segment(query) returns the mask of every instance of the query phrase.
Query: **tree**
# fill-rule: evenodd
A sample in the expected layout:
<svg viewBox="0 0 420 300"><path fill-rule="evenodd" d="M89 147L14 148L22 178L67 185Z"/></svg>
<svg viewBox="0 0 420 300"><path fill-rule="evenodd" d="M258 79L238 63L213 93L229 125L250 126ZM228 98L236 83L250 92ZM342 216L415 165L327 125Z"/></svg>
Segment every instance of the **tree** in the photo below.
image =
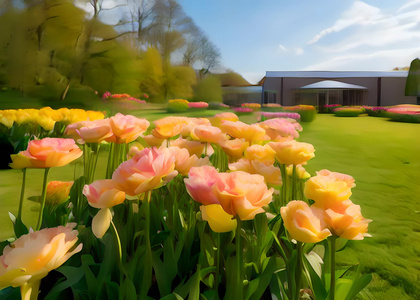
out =
<svg viewBox="0 0 420 300"><path fill-rule="evenodd" d="M410 66L409 73L406 80L405 95L408 96L416 96L417 98L417 105L420 105L420 59L416 58L411 62Z"/></svg>

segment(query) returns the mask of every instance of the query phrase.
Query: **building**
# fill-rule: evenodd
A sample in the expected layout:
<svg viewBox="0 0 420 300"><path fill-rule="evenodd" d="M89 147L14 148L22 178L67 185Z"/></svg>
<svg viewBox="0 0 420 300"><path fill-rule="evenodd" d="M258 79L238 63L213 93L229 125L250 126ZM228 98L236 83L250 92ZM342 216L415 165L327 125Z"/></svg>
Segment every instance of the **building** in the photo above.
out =
<svg viewBox="0 0 420 300"><path fill-rule="evenodd" d="M416 96L405 96L405 85L408 72L404 71L373 72L369 71L300 71L267 71L266 76L262 84L262 103L277 103L283 106L290 106L300 104L307 104L322 107L327 104L356 105L381 106L385 106L401 104L416 104Z"/></svg>

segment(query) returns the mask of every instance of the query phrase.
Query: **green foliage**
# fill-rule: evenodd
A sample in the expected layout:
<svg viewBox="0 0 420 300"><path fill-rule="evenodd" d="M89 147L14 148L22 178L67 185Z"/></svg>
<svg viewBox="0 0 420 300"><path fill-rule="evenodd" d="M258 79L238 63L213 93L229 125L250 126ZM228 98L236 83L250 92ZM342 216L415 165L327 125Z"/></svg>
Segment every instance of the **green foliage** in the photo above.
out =
<svg viewBox="0 0 420 300"><path fill-rule="evenodd" d="M417 98L417 102L419 101L420 93L420 59L416 58L411 62L410 66L409 73L406 80L405 95L408 96L416 96Z"/></svg>
<svg viewBox="0 0 420 300"><path fill-rule="evenodd" d="M221 83L217 76L211 75L199 81L194 88L194 93L193 100L198 101L211 102L215 102L219 103L223 102L222 94Z"/></svg>
<svg viewBox="0 0 420 300"><path fill-rule="evenodd" d="M221 83L221 86L241 86L250 85L248 81L247 81L239 74L232 71L230 72L218 74L213 74L216 76L217 76Z"/></svg>

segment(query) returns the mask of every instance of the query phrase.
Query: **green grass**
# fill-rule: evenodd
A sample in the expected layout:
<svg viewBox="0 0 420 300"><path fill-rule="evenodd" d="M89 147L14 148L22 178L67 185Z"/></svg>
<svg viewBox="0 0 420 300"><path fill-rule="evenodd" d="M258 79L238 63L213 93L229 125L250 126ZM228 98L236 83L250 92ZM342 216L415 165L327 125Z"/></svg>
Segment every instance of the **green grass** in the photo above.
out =
<svg viewBox="0 0 420 300"><path fill-rule="evenodd" d="M373 236L362 241L351 241L348 246L338 257L339 263L347 265L360 262L364 272L374 273L374 279L367 289L373 299L420 299L420 290L418 286L420 279L420 213L420 197L420 125L394 122L381 118L362 116L355 118L338 118L331 115L318 115L314 122L306 124L299 140L313 144L316 150L316 157L308 163L307 169L313 176L317 170L326 169L351 175L355 178L357 187L353 188L352 202L361 205L363 217L374 220L369 227L369 233Z"/></svg>
<svg viewBox="0 0 420 300"><path fill-rule="evenodd" d="M420 290L418 286L420 279L420 213L420 184L420 124L391 122L385 119L362 116L355 118L340 118L326 114L321 114L311 123L303 123L304 130L298 140L314 144L317 156L309 162L306 168L313 176L317 170L326 169L351 175L355 178L357 187L353 188L352 201L361 206L363 217L374 220L369 227L369 233L373 236L362 241L350 241L347 248L338 254L338 264L342 267L360 262L364 273L373 273L373 280L364 293L372 299L420 299ZM18 170L2 170L0 175L0 241L12 235L12 229L7 212L17 213L22 173ZM79 176L82 170L80 161L75 165L51 169L49 180L73 180L74 172ZM28 170L28 180L26 196L40 195L42 170ZM24 208L23 219L26 224L34 226L38 205L26 200ZM153 120L169 115L161 110L147 109L130 113ZM186 115L192 117L213 115L220 111L200 111ZM256 115L240 117L245 122L256 122ZM104 171L99 169L97 177L101 177ZM104 153L100 159L105 159Z"/></svg>

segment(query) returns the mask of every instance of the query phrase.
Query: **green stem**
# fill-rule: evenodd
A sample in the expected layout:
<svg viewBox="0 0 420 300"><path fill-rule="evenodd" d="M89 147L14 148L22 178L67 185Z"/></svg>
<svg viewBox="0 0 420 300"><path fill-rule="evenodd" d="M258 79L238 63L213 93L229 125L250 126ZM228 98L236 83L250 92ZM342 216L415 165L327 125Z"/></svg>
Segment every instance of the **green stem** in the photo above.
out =
<svg viewBox="0 0 420 300"><path fill-rule="evenodd" d="M297 265L295 281L296 283L296 299L299 299L300 293L300 289L303 265L302 262L302 246L303 248L302 242L297 242Z"/></svg>
<svg viewBox="0 0 420 300"><path fill-rule="evenodd" d="M330 300L334 300L335 298L335 280L336 282L335 273L335 263L336 241L337 237L336 236L332 236L330 239L331 245L330 249L331 261L331 280L329 298Z"/></svg>
<svg viewBox="0 0 420 300"><path fill-rule="evenodd" d="M282 181L281 194L280 203L278 203L278 211L280 211L280 207L284 206L286 203L285 196L286 198L286 190L287 180L287 176L285 168L285 165L283 164L278 163L279 168L281 172Z"/></svg>
<svg viewBox="0 0 420 300"><path fill-rule="evenodd" d="M21 220L22 214L23 203L25 191L26 181L26 168L24 168L23 170L22 168L23 175L21 191L21 195L20 198L18 214L17 218L20 220Z"/></svg>
<svg viewBox="0 0 420 300"><path fill-rule="evenodd" d="M143 276L141 284L140 299L145 299L147 295L149 289L151 285L152 269L152 253L150 239L150 211L151 191L148 191L146 197L145 201L143 201L143 205L145 205L145 231L146 253L145 264L143 267Z"/></svg>
<svg viewBox="0 0 420 300"><path fill-rule="evenodd" d="M216 235L216 245L217 249L216 258L216 268L215 281L215 285L216 299L219 299L219 295L218 291L219 289L220 271L220 258L221 254L220 245L220 236L221 234L217 232Z"/></svg>
<svg viewBox="0 0 420 300"><path fill-rule="evenodd" d="M237 277L236 284L237 285L235 290L236 294L235 300L236 299L243 299L243 265L242 252L243 252L241 240L241 220L239 216L236 217L237 222L237 226L235 235L236 251L236 260L237 258L236 265L237 269L236 273Z"/></svg>
<svg viewBox="0 0 420 300"><path fill-rule="evenodd" d="M48 173L50 168L45 168L44 173L43 186L42 195L42 199L40 211L36 228L36 231L40 230L42 223L43 213L45 205L46 199L46 193L47 181Z"/></svg>
<svg viewBox="0 0 420 300"><path fill-rule="evenodd" d="M290 201L295 200L297 200L297 178L296 165L293 165L292 174L292 190L291 197Z"/></svg>

